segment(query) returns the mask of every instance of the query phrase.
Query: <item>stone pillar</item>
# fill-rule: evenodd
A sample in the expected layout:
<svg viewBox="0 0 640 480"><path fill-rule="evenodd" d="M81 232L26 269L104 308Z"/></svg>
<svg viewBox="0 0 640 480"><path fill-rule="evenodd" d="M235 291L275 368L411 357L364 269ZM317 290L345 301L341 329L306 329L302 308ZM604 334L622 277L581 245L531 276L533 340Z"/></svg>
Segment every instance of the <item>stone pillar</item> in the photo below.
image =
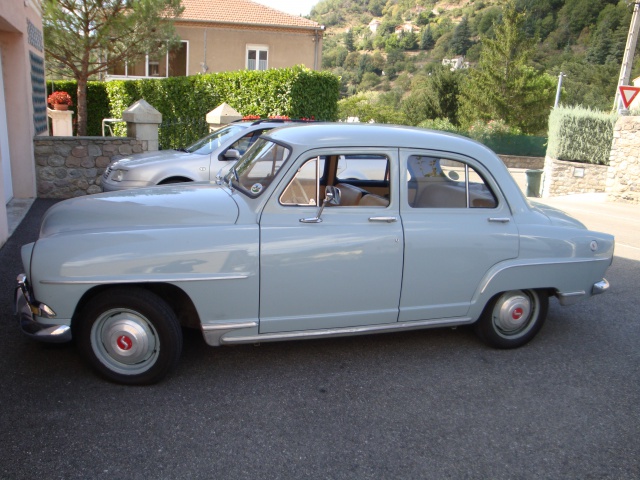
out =
<svg viewBox="0 0 640 480"><path fill-rule="evenodd" d="M73 111L67 110L55 110L47 108L47 113L48 117L52 119L52 132L53 136L73 136L72 119Z"/></svg>
<svg viewBox="0 0 640 480"><path fill-rule="evenodd" d="M162 114L159 112L143 99L137 101L124 111L121 118L127 123L127 136L134 138L143 142L143 150L150 151L156 151L159 149L158 132L158 125L162 123Z"/></svg>
<svg viewBox="0 0 640 480"><path fill-rule="evenodd" d="M209 130L210 132L220 128L223 126L243 118L242 115L226 103L223 103L206 115L206 121L209 125Z"/></svg>
<svg viewBox="0 0 640 480"><path fill-rule="evenodd" d="M619 201L640 204L640 116L621 116L617 121L614 127L613 138L609 165L607 173L606 187L607 199L611 201Z"/></svg>

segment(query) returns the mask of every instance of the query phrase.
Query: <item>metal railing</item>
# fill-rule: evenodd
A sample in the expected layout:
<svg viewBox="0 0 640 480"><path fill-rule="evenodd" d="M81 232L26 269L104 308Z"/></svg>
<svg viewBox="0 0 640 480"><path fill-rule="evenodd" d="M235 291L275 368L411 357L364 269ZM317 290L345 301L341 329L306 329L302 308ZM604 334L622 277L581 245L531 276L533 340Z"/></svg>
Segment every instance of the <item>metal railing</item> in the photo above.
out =
<svg viewBox="0 0 640 480"><path fill-rule="evenodd" d="M105 133L107 129L109 132L109 136L116 136L113 131L112 126L112 124L116 123L125 122L121 119L111 118L104 118L102 121L102 137L107 136Z"/></svg>

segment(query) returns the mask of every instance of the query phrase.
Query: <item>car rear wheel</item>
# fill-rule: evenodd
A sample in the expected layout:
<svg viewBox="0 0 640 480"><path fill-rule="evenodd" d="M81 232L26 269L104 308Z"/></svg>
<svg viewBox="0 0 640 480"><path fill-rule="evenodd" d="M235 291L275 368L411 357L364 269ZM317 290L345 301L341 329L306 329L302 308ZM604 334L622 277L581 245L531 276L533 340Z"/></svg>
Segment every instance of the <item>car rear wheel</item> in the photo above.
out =
<svg viewBox="0 0 640 480"><path fill-rule="evenodd" d="M513 290L496 295L487 305L481 317L475 325L475 330L484 341L493 347L506 349L519 347L530 341L540 330L546 318L548 310L548 295L546 291L538 290Z"/></svg>
<svg viewBox="0 0 640 480"><path fill-rule="evenodd" d="M77 336L80 351L95 370L108 379L122 384L135 385L152 384L162 379L178 362L182 347L182 333L175 313L162 299L150 292L140 288L124 289L119 288L103 292L94 298L84 307L77 320Z"/></svg>

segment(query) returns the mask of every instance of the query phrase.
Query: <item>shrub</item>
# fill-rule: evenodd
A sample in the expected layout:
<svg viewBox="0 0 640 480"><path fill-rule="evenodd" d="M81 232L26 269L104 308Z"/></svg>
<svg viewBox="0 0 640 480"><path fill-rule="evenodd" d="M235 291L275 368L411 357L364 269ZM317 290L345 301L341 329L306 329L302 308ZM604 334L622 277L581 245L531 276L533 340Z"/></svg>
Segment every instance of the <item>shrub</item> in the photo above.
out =
<svg viewBox="0 0 640 480"><path fill-rule="evenodd" d="M446 118L437 118L435 119L430 119L422 121L418 126L422 128L425 128L433 130L437 130L455 133L460 133L459 127L457 127Z"/></svg>
<svg viewBox="0 0 640 480"><path fill-rule="evenodd" d="M617 114L605 113L581 107L559 107L552 110L549 119L549 140L546 155L559 160L608 165L613 135L613 128L618 117Z"/></svg>

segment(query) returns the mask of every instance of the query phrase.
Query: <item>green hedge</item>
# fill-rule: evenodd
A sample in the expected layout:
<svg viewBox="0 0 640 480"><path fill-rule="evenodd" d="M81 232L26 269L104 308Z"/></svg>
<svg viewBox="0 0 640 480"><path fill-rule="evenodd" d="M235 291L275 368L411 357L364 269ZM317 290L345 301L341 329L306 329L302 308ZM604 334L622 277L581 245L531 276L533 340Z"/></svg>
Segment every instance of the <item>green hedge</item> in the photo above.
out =
<svg viewBox="0 0 640 480"><path fill-rule="evenodd" d="M203 118L210 111L225 101L243 115L274 116L285 116L293 118L313 118L320 120L333 121L337 119L340 82L338 77L328 72L313 71L301 66L295 66L290 68L261 71L239 71L171 78L130 80L115 80L107 82L89 82L87 95L88 121L87 129L88 135L101 135L101 122L103 118L121 118L122 112L137 100L144 99L163 115L163 121L183 119ZM57 81L48 83L49 94L53 89L67 91L73 98L75 111L76 99L76 81Z"/></svg>
<svg viewBox="0 0 640 480"><path fill-rule="evenodd" d="M339 79L335 75L325 72L315 72L299 66L290 68L261 71L239 71L171 78L116 81L111 81L106 84L113 116L119 118L124 110L132 103L143 98L163 115L163 120L205 117L208 112L225 102L244 115L256 115L263 117L280 115L295 118L315 118L321 120L335 120L337 116L337 103L339 96Z"/></svg>
<svg viewBox="0 0 640 480"><path fill-rule="evenodd" d="M470 131L463 130L453 124L447 119L437 119L433 120L425 120L419 124L419 127L450 132L455 133L472 138L492 149L495 153L504 155L544 157L547 149L547 138L543 137L517 134L509 132L507 126L502 122L492 121L480 128L476 128ZM501 123L498 127L492 127L491 124L496 124Z"/></svg>
<svg viewBox="0 0 640 480"><path fill-rule="evenodd" d="M549 118L549 141L547 151L547 155L555 159L569 161L604 165L608 165L613 137L613 129L618 116L614 114L604 113L581 107L559 107L553 109Z"/></svg>
<svg viewBox="0 0 640 480"><path fill-rule="evenodd" d="M497 135L493 137L486 138L483 143L488 147L498 154L520 156L544 157L546 153L548 139L544 137L525 135L519 135L508 134L504 135Z"/></svg>
<svg viewBox="0 0 640 480"><path fill-rule="evenodd" d="M101 128L102 118L110 118L110 113L109 100L106 89L105 82L90 81L87 85L87 102L88 110L87 135L92 136L102 136ZM70 110L74 111L74 133L76 132L75 123L77 116L77 81L57 80L59 81L47 81L47 96L54 91L65 91L72 97L73 105Z"/></svg>

